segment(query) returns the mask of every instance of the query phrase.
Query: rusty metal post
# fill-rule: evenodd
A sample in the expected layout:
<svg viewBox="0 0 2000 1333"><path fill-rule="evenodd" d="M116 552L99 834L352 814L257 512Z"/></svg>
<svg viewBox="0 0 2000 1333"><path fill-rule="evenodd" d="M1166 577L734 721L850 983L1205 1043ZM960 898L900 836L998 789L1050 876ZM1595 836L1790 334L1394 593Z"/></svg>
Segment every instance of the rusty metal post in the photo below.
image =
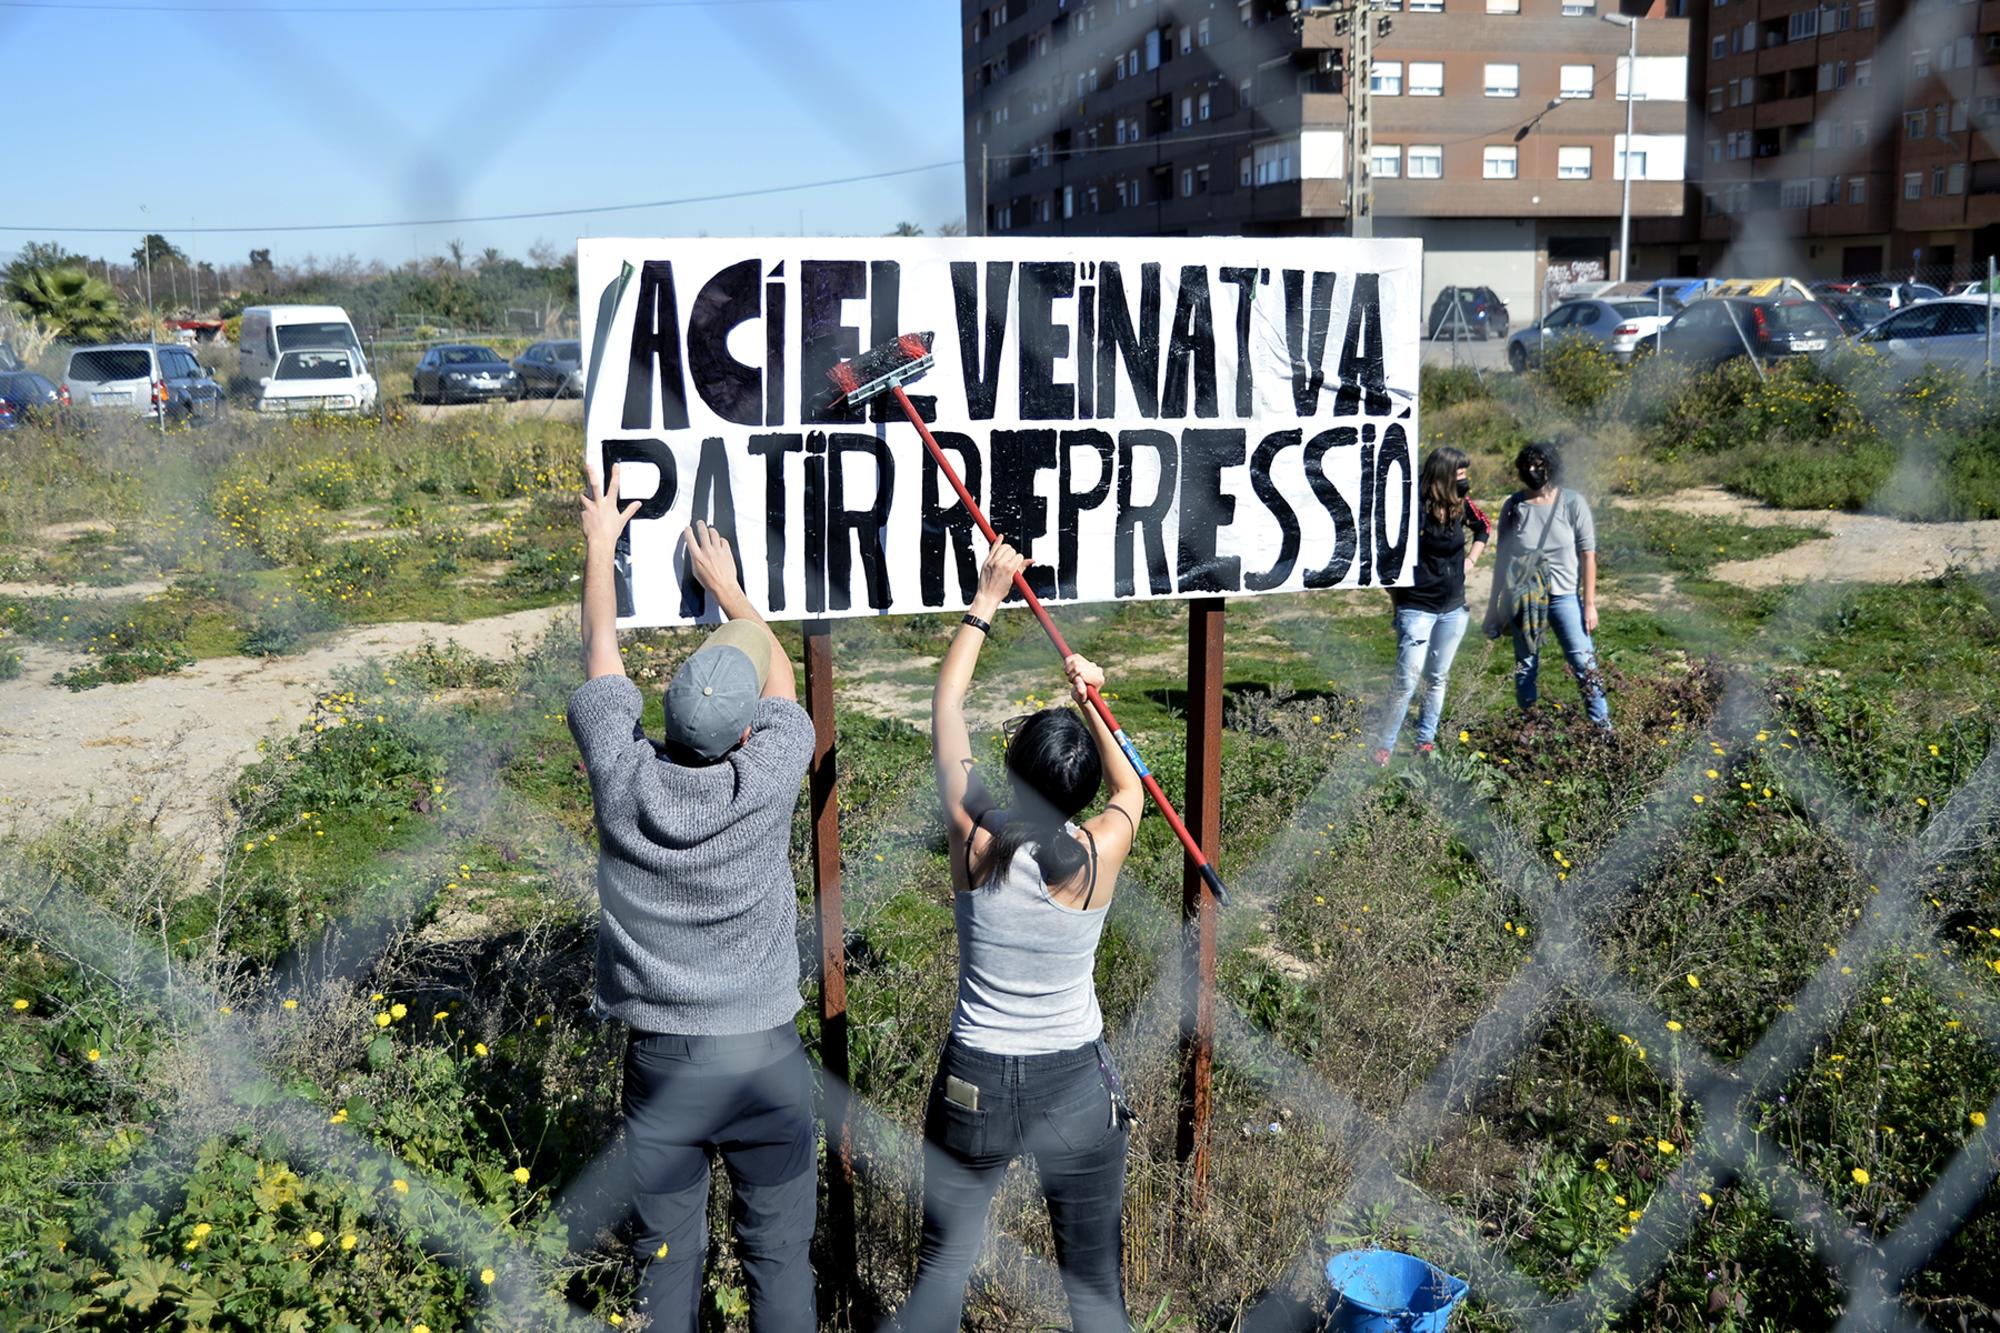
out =
<svg viewBox="0 0 2000 1333"><path fill-rule="evenodd" d="M1192 860L1184 857L1181 1057L1177 1157L1185 1171L1188 1205L1197 1210L1205 1206L1210 1138L1211 1091L1215 1012L1217 906ZM1190 601L1186 786L1182 811L1204 855L1214 864L1219 850L1221 748L1224 653L1224 600L1218 597Z"/></svg>
<svg viewBox="0 0 2000 1333"><path fill-rule="evenodd" d="M827 1147L827 1223L834 1252L833 1285L840 1309L835 1326L847 1326L857 1262L851 1101L849 1095L849 1062L837 778L837 757L832 678L833 670L830 622L815 619L804 626L804 660L808 709L814 722L815 740L809 783L816 933L820 960L820 1023Z"/></svg>

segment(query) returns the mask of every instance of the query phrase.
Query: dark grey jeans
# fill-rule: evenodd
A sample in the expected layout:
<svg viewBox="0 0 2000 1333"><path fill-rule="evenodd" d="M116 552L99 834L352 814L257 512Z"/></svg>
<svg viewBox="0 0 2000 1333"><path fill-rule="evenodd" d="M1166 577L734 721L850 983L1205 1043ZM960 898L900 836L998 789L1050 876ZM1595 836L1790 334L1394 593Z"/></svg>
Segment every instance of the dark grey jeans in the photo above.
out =
<svg viewBox="0 0 2000 1333"><path fill-rule="evenodd" d="M645 1272L640 1295L656 1332L694 1329L706 1253L710 1153L719 1152L733 1184L732 1215L756 1333L814 1333L814 1278L809 1259L817 1203L816 1148L812 1070L794 1028L789 1024L763 1032L725 1037L632 1033L627 1046L623 1103Z"/></svg>
<svg viewBox="0 0 2000 1333"><path fill-rule="evenodd" d="M1057 1259L1076 1333L1128 1333L1129 1323L1122 1291L1122 1200L1129 1131L1116 1115L1095 1045L1046 1055L999 1056L949 1043L934 1079L925 1120L924 1220L914 1289L895 1320L902 1333L947 1333L960 1327L969 1274L981 1245L989 1207L1013 1156L1033 1154L1051 1220ZM946 1076L961 1078L979 1088L979 1110L967 1110L944 1098Z"/></svg>

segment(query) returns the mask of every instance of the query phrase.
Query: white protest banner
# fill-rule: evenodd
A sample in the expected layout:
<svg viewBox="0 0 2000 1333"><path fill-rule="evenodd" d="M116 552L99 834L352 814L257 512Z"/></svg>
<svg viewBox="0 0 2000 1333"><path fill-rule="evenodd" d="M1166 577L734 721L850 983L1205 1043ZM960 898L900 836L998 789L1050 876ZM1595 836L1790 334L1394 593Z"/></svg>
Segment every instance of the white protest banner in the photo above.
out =
<svg viewBox="0 0 2000 1333"><path fill-rule="evenodd" d="M909 388L912 399L996 528L1035 561L1028 578L1051 604L1380 586L1401 582L1415 552L1420 244L1408 240L1068 237L1024 239L587 239L578 243L585 343L587 460L606 471L619 462L626 499L644 499L618 560L621 626L659 626L713 619L716 613L687 572L682 532L695 517L714 523L735 546L746 593L770 619L958 610L969 602L986 542L891 396L850 409L826 379L831 366L907 332L935 332L935 366Z"/></svg>

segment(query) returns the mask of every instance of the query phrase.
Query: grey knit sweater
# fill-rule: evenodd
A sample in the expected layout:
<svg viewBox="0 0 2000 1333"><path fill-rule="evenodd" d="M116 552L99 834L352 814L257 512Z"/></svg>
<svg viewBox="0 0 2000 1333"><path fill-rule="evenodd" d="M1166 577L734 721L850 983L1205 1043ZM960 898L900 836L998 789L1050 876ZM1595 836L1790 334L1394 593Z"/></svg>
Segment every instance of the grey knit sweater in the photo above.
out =
<svg viewBox="0 0 2000 1333"><path fill-rule="evenodd" d="M591 781L600 845L598 884L602 908L597 953L597 996L604 1009L633 1028L646 1032L714 1035L762 1031L790 1021L800 1007L795 891L789 856L793 812L812 752L815 735L807 713L792 700L768 699L759 702L750 738L722 762L693 768L665 760L640 729L643 695L628 678L618 675L596 678L576 690L568 703L568 721Z"/></svg>

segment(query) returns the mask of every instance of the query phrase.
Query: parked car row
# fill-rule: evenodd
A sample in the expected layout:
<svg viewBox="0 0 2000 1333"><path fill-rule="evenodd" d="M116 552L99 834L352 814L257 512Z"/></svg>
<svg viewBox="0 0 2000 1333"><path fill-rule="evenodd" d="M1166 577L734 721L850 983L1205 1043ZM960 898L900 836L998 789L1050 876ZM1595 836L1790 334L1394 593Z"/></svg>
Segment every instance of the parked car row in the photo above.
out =
<svg viewBox="0 0 2000 1333"><path fill-rule="evenodd" d="M1517 373L1539 364L1557 339L1582 339L1598 344L1621 364L1658 352L1707 369L1743 357L1771 365L1788 358L1821 356L1851 341L1871 347L1907 375L1933 363L1983 368L1988 362L1988 298L1983 283L1962 284L1951 297L1926 284L1903 282L1821 281L1808 288L1789 278L1704 285L1684 307L1667 300L1664 292L1636 300L1593 297L1563 301L1539 321L1513 334L1508 340L1508 362Z"/></svg>

